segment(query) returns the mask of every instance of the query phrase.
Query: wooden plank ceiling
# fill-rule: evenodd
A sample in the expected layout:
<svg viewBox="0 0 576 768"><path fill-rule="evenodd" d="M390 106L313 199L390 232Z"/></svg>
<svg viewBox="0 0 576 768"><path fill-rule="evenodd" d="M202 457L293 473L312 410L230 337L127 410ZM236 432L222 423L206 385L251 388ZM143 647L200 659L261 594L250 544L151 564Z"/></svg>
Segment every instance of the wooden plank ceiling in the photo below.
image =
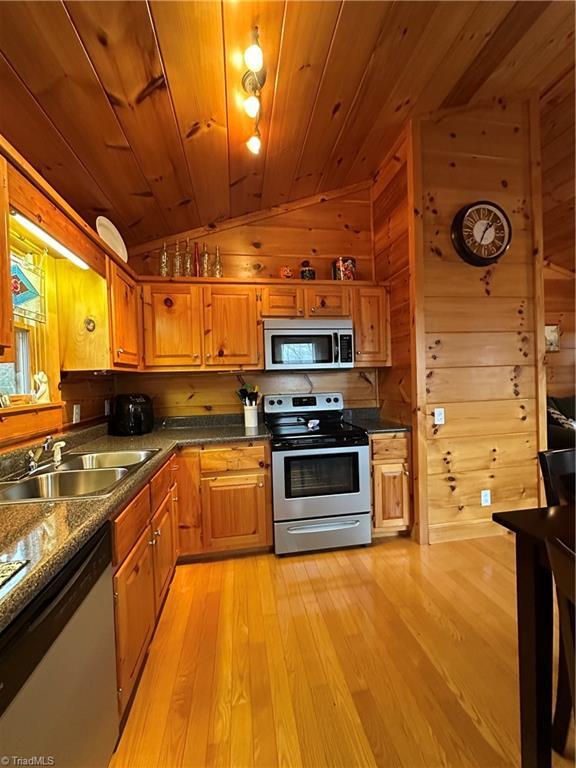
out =
<svg viewBox="0 0 576 768"><path fill-rule="evenodd" d="M574 65L574 7L569 2L332 2L267 1L177 2L0 2L0 131L92 225L100 213L115 221L129 245L135 244L361 181L374 173L402 124L412 115L487 99L497 99L528 89L547 90ZM250 29L258 25L268 76L262 98L262 153L253 157L244 146L252 124L239 105L242 51L250 42Z"/></svg>

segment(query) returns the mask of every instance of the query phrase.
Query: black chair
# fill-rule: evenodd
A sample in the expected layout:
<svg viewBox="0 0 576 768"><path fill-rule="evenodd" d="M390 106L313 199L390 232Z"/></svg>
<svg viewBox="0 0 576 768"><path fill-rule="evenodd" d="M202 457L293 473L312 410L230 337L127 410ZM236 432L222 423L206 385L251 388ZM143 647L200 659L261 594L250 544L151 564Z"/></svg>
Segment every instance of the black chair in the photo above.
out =
<svg viewBox="0 0 576 768"><path fill-rule="evenodd" d="M565 505L575 501L575 492L574 488L576 467L576 448L565 448L565 449L545 451L538 454L545 487L547 506Z"/></svg>
<svg viewBox="0 0 576 768"><path fill-rule="evenodd" d="M552 731L552 746L557 752L564 753L572 712L572 704L575 700L575 585L575 552L559 540L546 540L548 556L556 585L560 631L557 696Z"/></svg>

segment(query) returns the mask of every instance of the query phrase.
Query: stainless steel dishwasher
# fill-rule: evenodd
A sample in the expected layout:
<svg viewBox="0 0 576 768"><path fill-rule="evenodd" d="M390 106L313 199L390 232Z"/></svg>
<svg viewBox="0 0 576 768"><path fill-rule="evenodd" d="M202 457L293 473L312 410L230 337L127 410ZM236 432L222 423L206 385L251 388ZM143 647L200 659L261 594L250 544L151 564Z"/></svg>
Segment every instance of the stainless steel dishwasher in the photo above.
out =
<svg viewBox="0 0 576 768"><path fill-rule="evenodd" d="M38 765L54 765L60 768L107 768L118 737L118 710L117 705L110 527L107 523L74 557L46 588L24 610L0 636L0 758L8 756L12 765L13 757L36 758Z"/></svg>

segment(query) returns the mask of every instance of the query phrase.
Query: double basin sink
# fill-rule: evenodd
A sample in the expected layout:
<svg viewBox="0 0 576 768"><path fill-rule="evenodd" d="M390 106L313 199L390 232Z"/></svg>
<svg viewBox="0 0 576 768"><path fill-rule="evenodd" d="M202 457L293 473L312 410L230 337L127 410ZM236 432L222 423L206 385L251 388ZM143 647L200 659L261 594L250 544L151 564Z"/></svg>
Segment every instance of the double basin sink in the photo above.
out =
<svg viewBox="0 0 576 768"><path fill-rule="evenodd" d="M0 505L36 501L56 500L103 496L110 494L128 475L136 471L156 453L158 449L81 453L72 453L65 456L57 468L52 463L39 467L20 479L8 479L0 484Z"/></svg>

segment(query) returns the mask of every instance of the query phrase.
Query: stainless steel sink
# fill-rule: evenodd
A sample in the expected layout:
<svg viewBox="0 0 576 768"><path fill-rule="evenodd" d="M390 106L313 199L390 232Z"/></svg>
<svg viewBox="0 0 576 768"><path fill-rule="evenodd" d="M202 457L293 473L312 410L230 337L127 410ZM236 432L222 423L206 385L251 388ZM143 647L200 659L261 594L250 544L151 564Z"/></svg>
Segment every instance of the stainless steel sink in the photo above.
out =
<svg viewBox="0 0 576 768"><path fill-rule="evenodd" d="M13 503L40 500L46 500L72 498L103 495L111 491L129 472L128 468L119 467L103 469L92 469L76 471L56 471L39 474L17 482L0 485L0 503Z"/></svg>
<svg viewBox="0 0 576 768"><path fill-rule="evenodd" d="M59 466L59 471L82 469L97 469L123 467L129 467L143 463L152 457L157 452L154 450L129 450L127 451L121 451L99 452L79 454L70 454L64 457L64 461Z"/></svg>

